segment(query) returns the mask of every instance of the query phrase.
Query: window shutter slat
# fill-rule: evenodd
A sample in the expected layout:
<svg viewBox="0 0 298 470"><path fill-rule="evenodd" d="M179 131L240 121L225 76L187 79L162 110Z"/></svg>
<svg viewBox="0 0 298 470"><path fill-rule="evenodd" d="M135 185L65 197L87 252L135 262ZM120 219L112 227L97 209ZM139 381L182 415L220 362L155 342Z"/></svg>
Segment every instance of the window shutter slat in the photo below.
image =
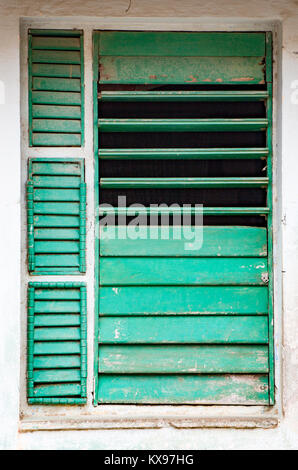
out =
<svg viewBox="0 0 298 470"><path fill-rule="evenodd" d="M86 324L86 286L82 283L29 283L28 294L28 341L27 382L28 400L29 404L81 404L86 402L87 350L86 337L87 333Z"/></svg>
<svg viewBox="0 0 298 470"><path fill-rule="evenodd" d="M29 136L30 146L80 146L84 144L84 117L83 48L83 35L81 31L57 31L29 30Z"/></svg>
<svg viewBox="0 0 298 470"><path fill-rule="evenodd" d="M29 160L29 179L27 186L28 268L31 274L62 274L86 272L85 254L86 246L86 185L84 181L84 163L82 159L74 159L70 160L37 158Z"/></svg>

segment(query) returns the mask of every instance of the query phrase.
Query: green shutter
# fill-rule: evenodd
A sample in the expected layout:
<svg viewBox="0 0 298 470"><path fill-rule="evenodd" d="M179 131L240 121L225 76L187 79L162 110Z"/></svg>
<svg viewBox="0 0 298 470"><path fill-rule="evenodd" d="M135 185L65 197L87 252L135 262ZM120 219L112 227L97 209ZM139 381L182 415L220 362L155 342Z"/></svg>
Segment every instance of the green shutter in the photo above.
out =
<svg viewBox="0 0 298 470"><path fill-rule="evenodd" d="M100 261L96 266L96 280L99 287L96 298L96 326L98 333L95 343L96 403L269 405L274 403L272 237L272 80L271 33L183 33L101 32L94 35L94 66L95 162L97 191L96 202L100 202L104 192L119 190L118 194L131 191L151 193L184 188L203 188L207 192L219 188L228 191L245 187L252 195L261 190L265 196L257 207L240 200L237 206L203 206L203 216L214 217L250 217L253 221L242 227L240 223L204 226L204 239L202 247L190 252L183 248L188 239L176 240L169 226L170 238L165 240L159 233L145 239L125 240L118 229L100 232L100 241L96 240L96 256ZM231 160L262 159L268 170L264 177L156 177L102 177L99 159L111 161L114 169L116 160L158 160ZM264 117L211 119L147 118L123 117L125 103L142 102L130 108L139 111L146 103L170 101L180 103L194 100L198 108L202 102L220 101L228 106L229 102L265 102L266 109ZM127 133L127 139L132 142L131 136L149 132L180 134L194 132L219 134L233 132L235 136L251 132L266 136L255 146L224 145L220 148L151 148L127 144L120 134ZM115 211L119 215L136 215L136 209L123 207ZM110 140L113 134L124 144L111 148ZM178 214L174 209L155 209L157 214ZM103 116L112 109L118 109L120 116ZM122 103L116 108L105 107L105 102ZM111 213L113 209L107 207L101 214ZM253 222L258 217L263 223L258 226ZM179 85L201 85L191 89ZM147 214L150 208L144 207L141 212Z"/></svg>
<svg viewBox="0 0 298 470"><path fill-rule="evenodd" d="M79 31L45 30L29 30L29 140L30 146L67 147L67 146L78 147L84 144L84 73L83 50L83 33Z"/></svg>
<svg viewBox="0 0 298 470"><path fill-rule="evenodd" d="M86 261L85 257L86 243L86 185L84 181L84 159L34 158L29 160L29 178L27 186L28 267L31 274L73 274L86 272Z"/></svg>
<svg viewBox="0 0 298 470"><path fill-rule="evenodd" d="M82 283L34 283L30 282L28 289L28 324L27 328L28 340L27 392L29 404L82 404L86 402L87 352L86 293L86 285Z"/></svg>

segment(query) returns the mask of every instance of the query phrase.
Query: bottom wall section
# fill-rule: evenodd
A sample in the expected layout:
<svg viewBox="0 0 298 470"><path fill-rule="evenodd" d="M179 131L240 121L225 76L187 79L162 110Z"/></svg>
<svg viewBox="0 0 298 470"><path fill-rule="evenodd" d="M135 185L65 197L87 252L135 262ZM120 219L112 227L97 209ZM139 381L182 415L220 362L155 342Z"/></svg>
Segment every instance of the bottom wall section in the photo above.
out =
<svg viewBox="0 0 298 470"><path fill-rule="evenodd" d="M132 403L155 404L211 404L234 405L240 404L251 405L268 405L268 375L259 374L253 375L244 374L202 375L120 375L114 375L100 375L98 385L98 399L99 403Z"/></svg>

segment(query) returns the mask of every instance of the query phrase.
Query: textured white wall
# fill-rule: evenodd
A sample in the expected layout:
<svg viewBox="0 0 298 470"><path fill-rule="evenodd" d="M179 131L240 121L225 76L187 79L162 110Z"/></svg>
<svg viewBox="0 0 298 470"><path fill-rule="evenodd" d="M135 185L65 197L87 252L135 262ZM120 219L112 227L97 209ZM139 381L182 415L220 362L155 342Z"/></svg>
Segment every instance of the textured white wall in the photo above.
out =
<svg viewBox="0 0 298 470"><path fill-rule="evenodd" d="M297 143L298 109L298 95L292 87L298 79L298 2L290 0L281 2L273 0L223 0L205 2L200 0L133 0L128 12L129 0L87 0L83 2L76 0L49 0L45 1L19 0L10 3L0 0L0 79L5 89L5 103L0 102L1 155L0 160L2 180L0 186L0 205L2 225L0 245L1 254L0 273L0 305L1 317L0 340L1 379L0 392L0 448L128 448L198 448L298 448L298 254L298 193L296 179L298 172ZM20 143L20 87L19 58L20 52L19 23L22 16L40 20L40 27L50 24L54 27L88 26L87 35L90 41L92 27L97 28L112 20L105 17L115 17L114 24L120 28L124 22L129 22L131 28L151 25L154 29L193 29L223 29L227 27L243 29L246 23L256 30L258 22L267 23L281 21L282 35L282 49L277 100L280 104L275 118L278 131L276 140L277 150L275 195L277 199L276 228L277 240L282 233L282 242L275 254L277 269L277 292L280 292L278 271L283 271L283 298L276 299L276 307L283 301L283 315L276 318L278 365L283 360L282 404L284 413L279 426L273 429L176 429L172 427L157 429L130 430L46 431L19 433L19 396L21 396L21 411L26 414L27 410L24 402L24 370L20 371L20 356L24 356L24 338L21 344L21 299L24 299L24 282L21 287L20 218L20 202L24 196L25 169L20 176L21 150L24 158L28 157ZM83 153L90 162L88 180L92 185L92 148L90 140ZM56 412L61 416L79 412L64 409ZM88 250L89 269L93 265L92 246ZM91 112L91 100L85 104ZM90 322L94 314L90 311ZM22 134L28 133L25 127ZM89 201L91 211L92 197ZM282 339L283 347L279 347Z"/></svg>

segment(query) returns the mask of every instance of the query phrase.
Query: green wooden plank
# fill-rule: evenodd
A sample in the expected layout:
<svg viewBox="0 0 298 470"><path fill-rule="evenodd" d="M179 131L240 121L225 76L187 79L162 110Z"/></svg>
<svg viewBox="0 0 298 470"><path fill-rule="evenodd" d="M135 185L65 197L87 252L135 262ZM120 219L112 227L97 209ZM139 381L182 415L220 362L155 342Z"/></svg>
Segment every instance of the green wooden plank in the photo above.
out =
<svg viewBox="0 0 298 470"><path fill-rule="evenodd" d="M81 105L81 94L72 92L58 92L36 91L32 91L32 103L35 104L63 105Z"/></svg>
<svg viewBox="0 0 298 470"><path fill-rule="evenodd" d="M45 369L66 368L80 368L80 355L69 355L59 356L52 355L54 356L34 356L34 368L39 369Z"/></svg>
<svg viewBox="0 0 298 470"><path fill-rule="evenodd" d="M264 281L261 276L267 273L267 260L256 258L147 258L119 258L101 258L100 267L100 281L101 285L109 285L113 286L126 285L212 285L216 284L223 285L264 285Z"/></svg>
<svg viewBox="0 0 298 470"><path fill-rule="evenodd" d="M70 354L80 354L80 341L51 341L39 342L35 341L34 344L34 355L59 354L65 355Z"/></svg>
<svg viewBox="0 0 298 470"><path fill-rule="evenodd" d="M268 343L268 318L264 316L174 316L170 318L166 316L160 317L148 317L100 317L99 324L99 342L103 344L109 343L114 344L170 343Z"/></svg>
<svg viewBox="0 0 298 470"><path fill-rule="evenodd" d="M79 259L79 254L59 254L35 254L35 264L36 268L43 267L41 268L52 267L79 267L80 264Z"/></svg>
<svg viewBox="0 0 298 470"><path fill-rule="evenodd" d="M53 91L80 92L81 82L80 84L80 79L70 78L71 79L65 78L59 78L37 77L33 77L33 90L42 91Z"/></svg>
<svg viewBox="0 0 298 470"><path fill-rule="evenodd" d="M41 64L37 63L32 65L32 75L35 77L54 77L77 78L81 78L81 69L80 65L56 64Z"/></svg>
<svg viewBox="0 0 298 470"><path fill-rule="evenodd" d="M39 327L50 326L79 326L80 324L80 315L78 314L66 314L62 313L64 314L57 314L59 315L51 314L45 314L35 315L34 324L34 325Z"/></svg>
<svg viewBox="0 0 298 470"><path fill-rule="evenodd" d="M44 37L32 36L32 49L53 50L80 50L80 38L70 37Z"/></svg>
<svg viewBox="0 0 298 470"><path fill-rule="evenodd" d="M46 105L32 105L32 114L33 118L47 118L70 119L81 119L81 106L68 106Z"/></svg>
<svg viewBox="0 0 298 470"><path fill-rule="evenodd" d="M61 64L80 64L81 60L80 51L73 51L39 50L32 50L32 62L35 63Z"/></svg>
<svg viewBox="0 0 298 470"><path fill-rule="evenodd" d="M190 132L198 131L203 132L211 132L215 131L219 132L234 131L258 131L265 130L268 123L267 119L254 118L240 119L109 119L104 119L102 118L98 120L99 131L104 132Z"/></svg>
<svg viewBox="0 0 298 470"><path fill-rule="evenodd" d="M100 159L205 159L258 159L267 157L269 152L267 148L186 148L162 148L158 149L152 148L145 149L139 148L134 149L99 149L98 155Z"/></svg>
<svg viewBox="0 0 298 470"><path fill-rule="evenodd" d="M117 373L121 374L132 373L205 373L268 373L268 346L258 345L249 346L243 345L239 346L235 345L214 345L210 346L200 345L182 346L170 345L163 346L155 345L127 345L123 346L113 345L100 345L99 350L99 373Z"/></svg>
<svg viewBox="0 0 298 470"><path fill-rule="evenodd" d="M34 392L34 397L47 397L70 396L75 396L80 395L81 391L81 384L70 383L68 384L61 384L43 385L39 385L35 387Z"/></svg>
<svg viewBox="0 0 298 470"><path fill-rule="evenodd" d="M35 228L34 231L34 239L37 240L78 240L80 235L78 229L73 229L69 228L65 229L61 228Z"/></svg>
<svg viewBox="0 0 298 470"><path fill-rule="evenodd" d="M79 188L81 182L81 178L78 176L58 176L50 175L52 176L38 175L34 175L33 180L34 187L55 188Z"/></svg>
<svg viewBox="0 0 298 470"><path fill-rule="evenodd" d="M37 227L79 227L79 218L76 216L68 216L44 215L35 215L34 218L34 226Z"/></svg>
<svg viewBox="0 0 298 470"><path fill-rule="evenodd" d="M226 215L230 216L235 215L264 215L269 213L270 211L268 207L212 207L201 206L197 207L179 207L172 205L167 207L159 206L148 207L136 206L133 205L128 207L110 207L107 205L106 207L102 206L99 207L99 215L105 215L109 214L114 215L134 215L138 214L143 215L194 215L198 214L207 215Z"/></svg>
<svg viewBox="0 0 298 470"><path fill-rule="evenodd" d="M32 175L52 175L56 176L58 175L81 176L83 171L81 162L77 161L70 161L63 159L63 161L54 161L48 158L48 161L39 159L32 159Z"/></svg>
<svg viewBox="0 0 298 470"><path fill-rule="evenodd" d="M123 236L124 232L123 227L111 226L102 226L100 229L100 256L107 256L192 256L225 256L235 257L244 256L267 256L267 233L266 228L242 226L201 226L195 227L185 226L181 227L165 226L162 227L152 226L145 228L142 232L142 238L134 239L129 236L129 227L126 233L126 237Z"/></svg>
<svg viewBox="0 0 298 470"><path fill-rule="evenodd" d="M78 253L79 251L79 242L77 241L63 241L59 240L61 241L35 241L35 247L34 245L35 253Z"/></svg>
<svg viewBox="0 0 298 470"><path fill-rule="evenodd" d="M98 401L101 403L128 403L151 404L206 404L235 405L268 405L268 379L267 375L248 375L244 374L236 375L219 375L166 375L162 376L158 375L103 375L99 377L98 390Z"/></svg>
<svg viewBox="0 0 298 470"><path fill-rule="evenodd" d="M51 214L62 215L60 214L69 215L79 215L79 203L75 202L67 203L69 202L36 202L34 205L34 214Z"/></svg>
<svg viewBox="0 0 298 470"><path fill-rule="evenodd" d="M80 371L76 369L72 370L73 369L61 369L63 370L55 369L50 369L46 370L34 370L34 382L44 383L59 382L76 382L80 381Z"/></svg>
<svg viewBox="0 0 298 470"><path fill-rule="evenodd" d="M100 33L99 38L99 56L111 55L124 56L157 56L161 55L178 57L177 56L187 57L200 56L213 56L217 58L225 56L237 56L241 57L250 56L261 56L265 55L265 33L226 32L142 32L105 31Z"/></svg>
<svg viewBox="0 0 298 470"><path fill-rule="evenodd" d="M73 300L80 300L80 289L76 289L66 288L68 289L60 288L40 288L42 289L36 288L35 291L35 301L38 300Z"/></svg>
<svg viewBox="0 0 298 470"><path fill-rule="evenodd" d="M35 188L34 191L34 201L71 201L79 201L79 190L75 189L51 189L39 188Z"/></svg>
<svg viewBox="0 0 298 470"><path fill-rule="evenodd" d="M72 30L52 29L29 29L29 34L33 36L47 36L68 37L81 37L83 33L81 30L72 29Z"/></svg>
<svg viewBox="0 0 298 470"><path fill-rule="evenodd" d="M264 73L263 56L255 57L163 57L123 57L108 56L100 58L100 68L99 83L104 84L158 84L162 85L171 84L186 84L190 85L197 84L212 84L251 85L264 83Z"/></svg>
<svg viewBox="0 0 298 470"><path fill-rule="evenodd" d="M100 305L99 309L100 315L173 315L190 314L195 315L204 314L255 315L268 313L268 291L267 287L247 287L243 286L237 287L227 286L223 287L219 286L197 287L186 286L174 287L128 287L102 287L99 289L100 299Z"/></svg>
<svg viewBox="0 0 298 470"><path fill-rule="evenodd" d="M231 91L207 91L203 90L185 91L177 90L179 91L159 91L152 90L148 91L101 91L99 95L99 101L118 102L139 102L148 101L153 102L158 101L192 101L242 101L260 101L268 98L268 92L265 90L249 90L239 91L235 90Z"/></svg>
<svg viewBox="0 0 298 470"><path fill-rule="evenodd" d="M192 177L176 178L172 177L164 178L157 177L137 178L118 178L104 177L100 179L100 187L105 188L183 188L239 188L243 187L248 188L260 187L263 188L268 185L268 177Z"/></svg>
<svg viewBox="0 0 298 470"><path fill-rule="evenodd" d="M33 132L55 132L53 133L61 132L78 133L81 129L81 120L63 119L32 119Z"/></svg>
<svg viewBox="0 0 298 470"><path fill-rule="evenodd" d="M53 300L48 301L44 300L39 300L41 301L36 300L34 305L35 313L64 313L62 314L71 313L80 313L80 303L76 301L64 300L57 300L54 296Z"/></svg>
<svg viewBox="0 0 298 470"><path fill-rule="evenodd" d="M81 134L51 133L34 133L32 139L34 146L81 146Z"/></svg>
<svg viewBox="0 0 298 470"><path fill-rule="evenodd" d="M71 341L80 339L80 328L74 327L48 327L50 328L45 327L39 328L41 327L35 327L34 332L34 337L35 341L57 341L62 340L64 341L69 340Z"/></svg>

